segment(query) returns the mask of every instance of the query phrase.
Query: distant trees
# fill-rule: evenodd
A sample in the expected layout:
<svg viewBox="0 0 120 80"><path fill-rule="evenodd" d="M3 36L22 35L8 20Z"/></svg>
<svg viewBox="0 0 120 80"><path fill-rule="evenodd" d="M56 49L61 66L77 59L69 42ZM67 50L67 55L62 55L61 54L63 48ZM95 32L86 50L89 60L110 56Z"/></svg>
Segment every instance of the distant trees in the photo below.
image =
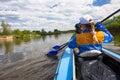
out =
<svg viewBox="0 0 120 80"><path fill-rule="evenodd" d="M114 18L116 18L118 19L114 22L108 25L107 28L108 29L115 32L118 31L120 31L120 15L119 15ZM108 21L112 20L110 19L111 20L106 20Z"/></svg>
<svg viewBox="0 0 120 80"><path fill-rule="evenodd" d="M2 29L2 33L0 34L5 35L10 35L11 33L11 28L10 30L11 25L7 23L3 20L2 19L1 25Z"/></svg>
<svg viewBox="0 0 120 80"><path fill-rule="evenodd" d="M18 29L14 30L13 29L12 34L17 38L25 38L32 37L36 35L34 32L30 32L29 30L25 30L21 31Z"/></svg>
<svg viewBox="0 0 120 80"><path fill-rule="evenodd" d="M61 33L62 32L57 29L54 29L54 33L57 34Z"/></svg>
<svg viewBox="0 0 120 80"><path fill-rule="evenodd" d="M47 32L43 29L42 29L40 34L43 35L47 34Z"/></svg>
<svg viewBox="0 0 120 80"><path fill-rule="evenodd" d="M12 34L21 35L21 31L18 29L17 29L12 32L14 33Z"/></svg>
<svg viewBox="0 0 120 80"><path fill-rule="evenodd" d="M59 34L63 33L72 32L74 32L69 30L67 31L61 31L57 29L54 29L54 31L48 31L48 32L44 30L46 29L42 28L41 31L40 30L36 30L31 32L32 31L26 30L20 31L19 29L13 30L9 29L11 28L11 25L6 22L5 22L3 19L1 23L2 31L0 34L3 35L11 35L11 33L14 37L19 38L24 38L31 37L32 35L32 37L36 36L40 36L43 35L41 36L48 35Z"/></svg>
<svg viewBox="0 0 120 80"><path fill-rule="evenodd" d="M42 31L38 30L32 31L32 32L28 30L25 30L21 31L18 29L11 31L11 25L6 22L5 22L3 19L1 23L2 31L1 30L0 35L11 35L11 34L16 36L17 37L21 37L19 36L23 37L27 36L25 37L33 35L35 36L36 34L37 36L40 35L50 35L55 34L68 33L74 32L74 30L63 31L57 30L59 29L54 29L54 31L48 31L50 32L45 31L44 27L43 29L40 30ZM107 24L107 29L115 32L118 31L120 31L120 15L114 17L118 19L114 22L108 25ZM111 21L111 19L110 19L105 22L105 23Z"/></svg>

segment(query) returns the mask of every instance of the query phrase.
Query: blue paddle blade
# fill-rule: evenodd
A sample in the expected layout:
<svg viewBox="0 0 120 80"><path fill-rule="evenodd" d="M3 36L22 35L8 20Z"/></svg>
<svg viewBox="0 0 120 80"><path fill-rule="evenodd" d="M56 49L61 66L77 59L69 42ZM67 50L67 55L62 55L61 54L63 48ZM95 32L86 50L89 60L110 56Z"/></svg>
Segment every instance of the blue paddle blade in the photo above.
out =
<svg viewBox="0 0 120 80"><path fill-rule="evenodd" d="M59 52L57 50L53 50L49 52L48 51L47 55L55 55Z"/></svg>
<svg viewBox="0 0 120 80"><path fill-rule="evenodd" d="M51 48L55 49L59 49L61 46L57 45Z"/></svg>

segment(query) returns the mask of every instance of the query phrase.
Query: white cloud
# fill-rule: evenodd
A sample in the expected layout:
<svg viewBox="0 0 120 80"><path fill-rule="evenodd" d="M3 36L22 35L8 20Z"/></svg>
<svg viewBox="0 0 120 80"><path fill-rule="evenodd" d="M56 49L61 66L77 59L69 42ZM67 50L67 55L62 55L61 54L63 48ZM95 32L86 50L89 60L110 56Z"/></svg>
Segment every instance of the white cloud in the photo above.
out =
<svg viewBox="0 0 120 80"><path fill-rule="evenodd" d="M97 21L101 20L113 12L120 7L118 7L120 4L120 0L111 0L111 3L103 5L104 6L93 6L92 4L94 0L6 0L6 2L4 1L5 2L0 1L0 18L8 20L6 21L10 23L11 23L14 28L25 29L30 29L30 30L34 29L39 30L43 28L47 30L47 31L57 29L63 30L67 30L74 29L74 27L75 23L79 22L79 17L82 15L87 14L92 15L95 20ZM11 17L8 16L12 16L12 18L13 19L8 19L11 18ZM14 17L16 18L13 18Z"/></svg>

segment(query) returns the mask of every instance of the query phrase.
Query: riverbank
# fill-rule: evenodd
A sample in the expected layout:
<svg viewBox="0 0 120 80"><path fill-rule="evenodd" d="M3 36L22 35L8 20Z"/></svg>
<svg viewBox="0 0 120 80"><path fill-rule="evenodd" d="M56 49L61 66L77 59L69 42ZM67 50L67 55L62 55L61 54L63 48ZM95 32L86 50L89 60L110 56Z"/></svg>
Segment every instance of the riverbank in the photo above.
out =
<svg viewBox="0 0 120 80"><path fill-rule="evenodd" d="M13 36L11 35L9 36L0 36L0 43L2 43L6 41L8 42L12 42L13 40Z"/></svg>
<svg viewBox="0 0 120 80"><path fill-rule="evenodd" d="M4 35L2 36L0 36L0 41L13 41L13 36L11 35L8 36Z"/></svg>

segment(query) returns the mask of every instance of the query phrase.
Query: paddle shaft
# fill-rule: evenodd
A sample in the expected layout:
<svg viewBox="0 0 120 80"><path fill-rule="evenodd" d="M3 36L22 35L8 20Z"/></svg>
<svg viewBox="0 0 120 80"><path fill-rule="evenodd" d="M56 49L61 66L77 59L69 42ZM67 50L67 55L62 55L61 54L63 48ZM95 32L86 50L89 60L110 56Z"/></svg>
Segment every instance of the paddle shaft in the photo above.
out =
<svg viewBox="0 0 120 80"><path fill-rule="evenodd" d="M67 42L61 45L59 46L63 46L69 43Z"/></svg>
<svg viewBox="0 0 120 80"><path fill-rule="evenodd" d="M68 42L66 44L56 51L59 51L63 49L63 48L67 46Z"/></svg>
<svg viewBox="0 0 120 80"><path fill-rule="evenodd" d="M118 9L118 10L114 12L107 17L100 22L103 22L109 18L114 15L120 11L120 9Z"/></svg>

